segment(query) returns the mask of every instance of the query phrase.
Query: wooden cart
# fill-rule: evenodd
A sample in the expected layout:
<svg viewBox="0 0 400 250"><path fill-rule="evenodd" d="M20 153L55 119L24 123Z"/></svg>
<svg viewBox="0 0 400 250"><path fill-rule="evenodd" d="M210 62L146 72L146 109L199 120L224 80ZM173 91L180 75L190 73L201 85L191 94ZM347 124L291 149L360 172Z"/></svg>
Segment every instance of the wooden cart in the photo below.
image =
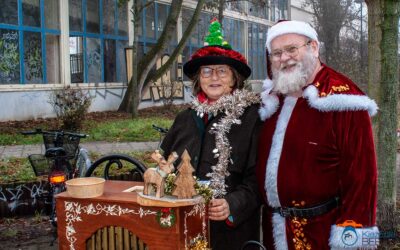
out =
<svg viewBox="0 0 400 250"><path fill-rule="evenodd" d="M137 203L138 194L131 192L122 192L125 190L144 183L121 181L112 181L108 180L105 184L105 191L103 195L98 197L85 199L72 198L65 192L58 195L56 205L57 205L59 249L145 249L156 250L161 249L165 250L190 249L191 245L200 243L208 240L207 229L206 210L203 202L188 206L166 207L144 206Z"/></svg>

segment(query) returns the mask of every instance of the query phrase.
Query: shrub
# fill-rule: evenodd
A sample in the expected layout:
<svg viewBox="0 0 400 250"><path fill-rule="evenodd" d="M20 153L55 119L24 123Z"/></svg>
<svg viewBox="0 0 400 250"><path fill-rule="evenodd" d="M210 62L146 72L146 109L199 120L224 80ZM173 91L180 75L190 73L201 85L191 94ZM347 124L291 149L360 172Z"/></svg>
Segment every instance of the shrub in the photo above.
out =
<svg viewBox="0 0 400 250"><path fill-rule="evenodd" d="M70 86L65 87L54 91L50 94L50 98L49 103L52 105L61 124L60 128L63 130L74 131L78 131L81 129L92 100L88 92L84 92L81 88L73 88Z"/></svg>
<svg viewBox="0 0 400 250"><path fill-rule="evenodd" d="M161 82L162 95L163 95L162 101L165 108L169 110L173 107L173 102L176 97L175 97L181 89L180 90L179 86L181 82L177 81L175 81L165 80Z"/></svg>

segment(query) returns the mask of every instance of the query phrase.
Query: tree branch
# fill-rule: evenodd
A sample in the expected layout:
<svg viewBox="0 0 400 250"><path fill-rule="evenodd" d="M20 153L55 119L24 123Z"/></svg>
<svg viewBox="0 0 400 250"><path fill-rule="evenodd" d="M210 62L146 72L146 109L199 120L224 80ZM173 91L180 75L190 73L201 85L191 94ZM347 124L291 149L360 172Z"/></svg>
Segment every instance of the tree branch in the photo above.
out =
<svg viewBox="0 0 400 250"><path fill-rule="evenodd" d="M156 58L163 52L166 47L167 43L169 42L176 27L177 19L181 9L183 0L172 0L171 5L170 12L167 19L162 33L154 47L145 55L144 55L142 59L139 63L139 75L140 77L145 70L144 65L148 66L150 61L154 61L154 58ZM157 26L155 24L155 29Z"/></svg>
<svg viewBox="0 0 400 250"><path fill-rule="evenodd" d="M191 19L178 44L165 64L164 64L158 69L153 73L150 73L146 79L145 84L160 78L171 66L172 64L175 60L178 55L182 52L183 48L186 43L187 40L190 36L200 16L205 0L199 0L197 4L196 8Z"/></svg>

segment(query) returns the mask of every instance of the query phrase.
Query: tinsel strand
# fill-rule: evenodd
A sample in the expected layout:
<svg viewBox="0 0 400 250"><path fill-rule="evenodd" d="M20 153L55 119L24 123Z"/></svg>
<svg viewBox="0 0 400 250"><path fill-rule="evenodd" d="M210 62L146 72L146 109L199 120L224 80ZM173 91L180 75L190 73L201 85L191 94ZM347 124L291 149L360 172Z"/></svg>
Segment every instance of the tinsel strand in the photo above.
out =
<svg viewBox="0 0 400 250"><path fill-rule="evenodd" d="M229 164L229 163L234 164L230 156L232 148L230 144L227 136L233 124L241 124L240 116L242 115L246 107L260 102L259 96L254 93L244 90L236 90L230 95L221 96L214 104L202 103L196 98L192 103L192 108L197 111L197 116L203 117L205 113L215 116L220 112L224 112L224 115L218 123L214 123L210 133L215 134L216 148L213 149L214 157L219 159L218 160L217 164L211 167L213 173L208 173L206 177L210 177L210 187L213 191L213 197L216 198L223 197L226 193L227 186L225 183L225 178L230 175L227 169Z"/></svg>

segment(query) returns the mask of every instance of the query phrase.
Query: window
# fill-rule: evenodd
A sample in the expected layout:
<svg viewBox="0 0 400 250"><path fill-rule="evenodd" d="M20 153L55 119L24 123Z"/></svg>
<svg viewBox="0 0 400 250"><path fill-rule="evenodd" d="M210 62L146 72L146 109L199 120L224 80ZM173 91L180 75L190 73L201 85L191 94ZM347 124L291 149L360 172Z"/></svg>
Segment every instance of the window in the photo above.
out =
<svg viewBox="0 0 400 250"><path fill-rule="evenodd" d="M223 32L225 40L231 45L234 50L238 51L244 55L245 51L245 39L243 35L241 34L244 34L244 22L226 17L223 20Z"/></svg>
<svg viewBox="0 0 400 250"><path fill-rule="evenodd" d="M88 5L87 10L86 27L86 31L89 33L94 33L99 34L100 32L100 11L99 0L93 0L87 2Z"/></svg>
<svg viewBox="0 0 400 250"><path fill-rule="evenodd" d="M50 0L0 0L0 84L36 83L59 82L60 78L59 51L59 37L60 33L59 26L59 8L58 1ZM18 13L18 6L22 7Z"/></svg>
<svg viewBox="0 0 400 250"><path fill-rule="evenodd" d="M41 34L38 32L24 32L24 72L25 78L27 83L38 83L42 82L43 74L42 76L43 63L42 65L41 42Z"/></svg>
<svg viewBox="0 0 400 250"><path fill-rule="evenodd" d="M101 82L101 43L100 39L94 38L87 38L87 52L88 82Z"/></svg>
<svg viewBox="0 0 400 250"><path fill-rule="evenodd" d="M128 36L128 12L127 7L118 8L118 35L123 36Z"/></svg>
<svg viewBox="0 0 400 250"><path fill-rule="evenodd" d="M115 10L117 6L117 4L115 0L103 0L103 14L104 12L103 19L103 32L106 34L115 34L115 21L116 19Z"/></svg>
<svg viewBox="0 0 400 250"><path fill-rule="evenodd" d="M157 21L157 37L158 39L161 35L168 16L167 6L163 4L157 4L157 14L158 12Z"/></svg>
<svg viewBox="0 0 400 250"><path fill-rule="evenodd" d="M18 25L18 1L16 0L0 0L0 7L1 5L0 12L0 23Z"/></svg>
<svg viewBox="0 0 400 250"><path fill-rule="evenodd" d="M262 2L256 3L248 2L248 12L250 15L258 17L263 18L265 19L267 16L267 4L261 3Z"/></svg>
<svg viewBox="0 0 400 250"><path fill-rule="evenodd" d="M23 25L28 26L36 27L40 27L40 11L39 0L23 0L22 4L23 20Z"/></svg>
<svg viewBox="0 0 400 250"><path fill-rule="evenodd" d="M84 82L84 76L83 71L84 73L83 52L83 38L81 37L70 37L69 41L70 63L71 78L71 82L75 83L78 82Z"/></svg>
<svg viewBox="0 0 400 250"><path fill-rule="evenodd" d="M155 39L155 9L154 4L153 4L145 8L143 12L145 17L144 21L145 25L145 30L146 38L153 39Z"/></svg>
<svg viewBox="0 0 400 250"><path fill-rule="evenodd" d="M252 71L251 79L264 79L266 76L266 67L265 69L266 62L265 55L265 51L264 46L265 48L266 35L267 27L263 25L254 23L248 23L248 61Z"/></svg>
<svg viewBox="0 0 400 250"><path fill-rule="evenodd" d="M18 31L5 29L0 29L0 83L6 84L17 83L20 81L20 70L19 35Z"/></svg>
<svg viewBox="0 0 400 250"><path fill-rule="evenodd" d="M240 12L244 12L243 11L245 8L245 3L242 1L233 1L231 2L227 2L227 4L226 8L229 10Z"/></svg>
<svg viewBox="0 0 400 250"><path fill-rule="evenodd" d="M82 0L69 0L69 27L70 31L83 31L82 8Z"/></svg>
<svg viewBox="0 0 400 250"><path fill-rule="evenodd" d="M271 21L277 21L281 19L287 19L288 17L288 0L271 0L271 4L270 2L271 8Z"/></svg>
<svg viewBox="0 0 400 250"><path fill-rule="evenodd" d="M127 3L120 7L117 0L69 0L69 7L70 11L69 18L70 25L74 26L70 29L70 56L71 82L75 83L90 82L88 83L109 82L126 82L126 67L124 49L128 44L128 36Z"/></svg>

